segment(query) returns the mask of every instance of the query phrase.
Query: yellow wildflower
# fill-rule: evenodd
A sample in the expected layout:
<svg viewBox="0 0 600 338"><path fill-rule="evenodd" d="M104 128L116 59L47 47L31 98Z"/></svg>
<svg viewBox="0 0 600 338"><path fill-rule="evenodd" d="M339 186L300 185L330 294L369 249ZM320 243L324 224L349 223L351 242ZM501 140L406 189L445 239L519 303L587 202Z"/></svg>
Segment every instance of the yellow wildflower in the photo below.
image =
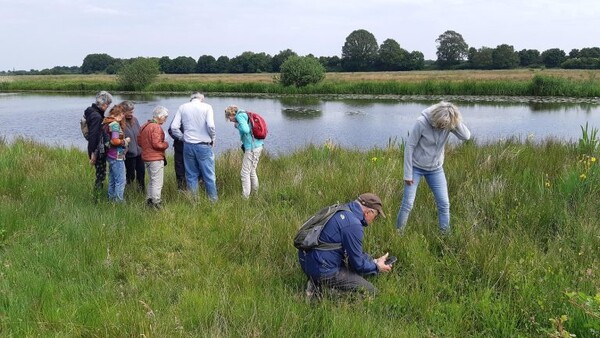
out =
<svg viewBox="0 0 600 338"><path fill-rule="evenodd" d="M585 180L587 177L583 172L579 177L581 180Z"/></svg>

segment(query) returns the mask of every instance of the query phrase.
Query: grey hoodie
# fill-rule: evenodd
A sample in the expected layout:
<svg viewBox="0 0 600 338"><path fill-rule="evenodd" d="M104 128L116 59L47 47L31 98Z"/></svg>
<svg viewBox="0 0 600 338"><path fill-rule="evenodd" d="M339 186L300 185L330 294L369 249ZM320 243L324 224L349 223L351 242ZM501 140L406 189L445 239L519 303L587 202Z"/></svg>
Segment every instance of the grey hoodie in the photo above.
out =
<svg viewBox="0 0 600 338"><path fill-rule="evenodd" d="M424 170L431 171L442 167L444 160L444 148L451 132L463 141L470 139L471 134L468 128L462 122L454 129L450 131L432 127L430 119L431 106L423 111L414 126L412 131L409 136L405 146L404 159L404 180L413 180L413 166Z"/></svg>

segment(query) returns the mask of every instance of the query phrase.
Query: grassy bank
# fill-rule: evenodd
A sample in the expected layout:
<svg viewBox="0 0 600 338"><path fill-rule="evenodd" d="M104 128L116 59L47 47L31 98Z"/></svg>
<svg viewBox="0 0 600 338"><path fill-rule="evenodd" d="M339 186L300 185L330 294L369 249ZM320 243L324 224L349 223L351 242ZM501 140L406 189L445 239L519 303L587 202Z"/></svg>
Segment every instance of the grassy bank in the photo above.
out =
<svg viewBox="0 0 600 338"><path fill-rule="evenodd" d="M249 201L242 200L239 180L240 152L225 153L216 160L220 200L214 207L204 198L196 205L177 191L172 164L167 167L163 196L166 208L156 213L144 207L144 196L128 189L125 206L91 202L92 171L83 153L74 149L50 148L18 139L14 144L0 143L0 336L217 337L543 337L570 332L580 337L599 336L598 312L568 298L567 291L593 295L600 292L600 237L598 200L600 172L596 161L582 150L591 148L548 141L540 145L511 141L479 147L473 142L448 150L446 166L452 205L452 235L439 239L434 201L424 183L420 190L405 236L398 237L393 227L401 196L402 146L394 145L365 152L335 148L332 144L310 147L287 156L263 157L259 166L261 192ZM345 298L310 305L303 296L305 278L297 265L291 238L301 222L320 207L338 201L347 201L368 190L381 195L388 216L366 229L366 251L376 255L389 252L400 258L392 273L372 280L381 293L373 300Z"/></svg>
<svg viewBox="0 0 600 338"><path fill-rule="evenodd" d="M353 94L376 95L486 95L595 97L600 96L600 79L598 70L523 70L467 71L421 71L399 72L345 73L328 73L325 80L319 84L301 88L285 87L275 83L273 79L276 74L217 74L161 75L157 81L146 88L147 92L189 92L193 90L217 93L315 94ZM115 77L111 75L63 75L59 76L7 76L0 78L0 91L92 91L103 90L118 91L119 87Z"/></svg>

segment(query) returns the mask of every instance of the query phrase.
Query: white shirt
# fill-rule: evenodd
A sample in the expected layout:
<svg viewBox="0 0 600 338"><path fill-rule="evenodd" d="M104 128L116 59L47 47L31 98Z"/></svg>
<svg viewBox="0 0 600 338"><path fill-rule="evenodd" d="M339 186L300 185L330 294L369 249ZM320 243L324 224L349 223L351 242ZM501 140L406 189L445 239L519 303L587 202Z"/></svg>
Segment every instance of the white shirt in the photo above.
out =
<svg viewBox="0 0 600 338"><path fill-rule="evenodd" d="M175 115L170 127L174 137L185 142L194 144L201 143L209 143L214 142L216 136L213 110L212 106L198 99L194 99L189 102L181 105ZM184 129L183 133L179 130L182 125Z"/></svg>

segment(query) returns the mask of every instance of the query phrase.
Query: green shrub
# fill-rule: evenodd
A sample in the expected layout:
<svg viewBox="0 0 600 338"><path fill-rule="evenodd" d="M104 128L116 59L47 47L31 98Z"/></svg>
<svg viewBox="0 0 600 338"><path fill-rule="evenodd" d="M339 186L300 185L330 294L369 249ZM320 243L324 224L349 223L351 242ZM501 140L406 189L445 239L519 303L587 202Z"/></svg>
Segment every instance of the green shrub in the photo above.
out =
<svg viewBox="0 0 600 338"><path fill-rule="evenodd" d="M157 61L153 59L143 58L138 58L123 67L117 72L117 81L121 89L126 90L142 90L154 81L158 77L159 71L159 66Z"/></svg>
<svg viewBox="0 0 600 338"><path fill-rule="evenodd" d="M318 61L318 60L312 57L305 57L291 56L281 65L280 82L282 85L287 86L294 85L298 87L302 87L311 84L319 83L325 76L325 69Z"/></svg>

